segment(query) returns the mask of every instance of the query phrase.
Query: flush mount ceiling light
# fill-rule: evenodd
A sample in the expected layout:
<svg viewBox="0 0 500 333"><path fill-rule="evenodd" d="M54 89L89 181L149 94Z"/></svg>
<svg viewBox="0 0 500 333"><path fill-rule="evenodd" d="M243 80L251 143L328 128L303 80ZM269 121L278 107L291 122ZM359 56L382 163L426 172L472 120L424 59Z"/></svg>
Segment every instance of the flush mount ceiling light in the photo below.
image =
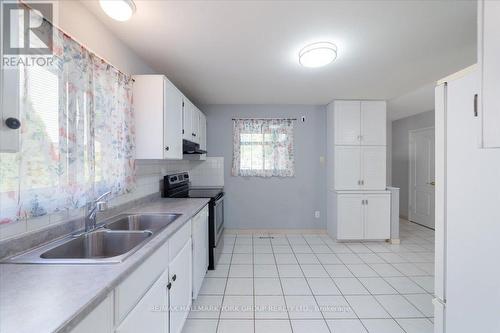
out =
<svg viewBox="0 0 500 333"><path fill-rule="evenodd" d="M100 5L104 12L109 16L114 19L118 21L125 21L129 20L137 8L132 0L100 0Z"/></svg>
<svg viewBox="0 0 500 333"><path fill-rule="evenodd" d="M299 62L302 66L311 68L320 67L324 66L332 62L336 59L337 55L337 48L335 44L328 42L318 42L316 43L310 44L301 49L299 53Z"/></svg>

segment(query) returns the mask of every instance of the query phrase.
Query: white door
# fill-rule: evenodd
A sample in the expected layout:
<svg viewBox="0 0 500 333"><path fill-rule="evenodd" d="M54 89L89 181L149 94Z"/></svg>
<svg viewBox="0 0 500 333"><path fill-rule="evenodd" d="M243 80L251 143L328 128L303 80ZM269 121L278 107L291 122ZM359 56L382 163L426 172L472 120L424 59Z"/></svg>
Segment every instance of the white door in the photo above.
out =
<svg viewBox="0 0 500 333"><path fill-rule="evenodd" d="M115 331L117 333L134 333L139 332L164 333L168 333L168 291L167 287L168 281L168 270L166 270L148 291Z"/></svg>
<svg viewBox="0 0 500 333"><path fill-rule="evenodd" d="M164 85L164 142L164 159L182 159L183 155L182 144L182 135L183 111L182 105L183 101L183 95L169 80L165 78Z"/></svg>
<svg viewBox="0 0 500 333"><path fill-rule="evenodd" d="M361 187L366 190L386 190L386 146L374 146L372 147L361 147Z"/></svg>
<svg viewBox="0 0 500 333"><path fill-rule="evenodd" d="M361 129L360 124L360 101L334 101L334 116L335 128L334 132L336 145L360 145L360 133Z"/></svg>
<svg viewBox="0 0 500 333"><path fill-rule="evenodd" d="M362 194L339 194L337 197L337 239L342 240L351 240L362 239L364 238L363 217L363 211L362 200L364 199Z"/></svg>
<svg viewBox="0 0 500 333"><path fill-rule="evenodd" d="M410 144L409 153L410 162L409 199L409 220L415 222L434 229L435 221L435 140L434 128L425 129L410 131L409 138Z"/></svg>
<svg viewBox="0 0 500 333"><path fill-rule="evenodd" d="M364 235L365 239L373 240L386 239L390 239L390 194L369 194L364 196Z"/></svg>
<svg viewBox="0 0 500 333"><path fill-rule="evenodd" d="M169 269L171 286L169 295L170 307L170 328L169 333L180 333L187 317L192 299L192 250L191 239L183 246L183 248L169 264Z"/></svg>
<svg viewBox="0 0 500 333"><path fill-rule="evenodd" d="M386 146L386 101L361 101L361 145L377 145Z"/></svg>
<svg viewBox="0 0 500 333"><path fill-rule="evenodd" d="M335 146L334 168L335 190L355 190L361 188L361 147L357 146Z"/></svg>
<svg viewBox="0 0 500 333"><path fill-rule="evenodd" d="M193 111L192 104L188 99L184 97L183 100L183 139L190 141L192 141L192 135L193 131L192 124L192 113Z"/></svg>

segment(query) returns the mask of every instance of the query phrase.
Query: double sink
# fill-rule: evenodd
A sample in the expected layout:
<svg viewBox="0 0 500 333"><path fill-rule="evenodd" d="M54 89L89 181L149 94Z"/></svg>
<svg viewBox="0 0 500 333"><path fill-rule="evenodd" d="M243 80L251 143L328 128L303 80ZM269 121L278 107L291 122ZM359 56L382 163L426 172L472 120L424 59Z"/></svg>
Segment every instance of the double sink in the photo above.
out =
<svg viewBox="0 0 500 333"><path fill-rule="evenodd" d="M88 264L111 263L119 263L136 251L169 225L179 218L182 214L124 214L103 223L99 227L92 231L66 237L57 241L50 243L24 254L9 259L6 263L61 264Z"/></svg>

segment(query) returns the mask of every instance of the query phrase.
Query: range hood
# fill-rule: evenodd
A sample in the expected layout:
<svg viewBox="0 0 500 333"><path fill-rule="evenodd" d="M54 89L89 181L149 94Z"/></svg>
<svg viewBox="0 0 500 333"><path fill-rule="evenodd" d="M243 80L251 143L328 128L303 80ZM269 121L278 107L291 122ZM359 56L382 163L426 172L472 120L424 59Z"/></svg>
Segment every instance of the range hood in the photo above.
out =
<svg viewBox="0 0 500 333"><path fill-rule="evenodd" d="M195 143L187 140L183 140L183 154L205 154L208 152L207 151L200 149L200 147L198 143Z"/></svg>

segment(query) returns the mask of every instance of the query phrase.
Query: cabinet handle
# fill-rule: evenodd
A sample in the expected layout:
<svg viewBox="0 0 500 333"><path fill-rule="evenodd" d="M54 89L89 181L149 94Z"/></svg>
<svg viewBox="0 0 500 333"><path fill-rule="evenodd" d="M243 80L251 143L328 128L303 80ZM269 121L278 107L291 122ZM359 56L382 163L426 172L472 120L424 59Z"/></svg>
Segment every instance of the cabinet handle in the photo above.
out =
<svg viewBox="0 0 500 333"><path fill-rule="evenodd" d="M169 146L165 147L165 150L168 151L169 151Z"/></svg>
<svg viewBox="0 0 500 333"><path fill-rule="evenodd" d="M475 94L474 97L474 117L478 117L478 94Z"/></svg>
<svg viewBox="0 0 500 333"><path fill-rule="evenodd" d="M368 199L366 199L365 202L366 205L368 205Z"/></svg>
<svg viewBox="0 0 500 333"><path fill-rule="evenodd" d="M173 285L169 282L167 285L167 289L170 290L172 286Z"/></svg>
<svg viewBox="0 0 500 333"><path fill-rule="evenodd" d="M361 185L364 185L364 180L361 180Z"/></svg>
<svg viewBox="0 0 500 333"><path fill-rule="evenodd" d="M194 133L192 133L192 136L196 137L196 134Z"/></svg>
<svg viewBox="0 0 500 333"><path fill-rule="evenodd" d="M176 279L176 275L175 273L172 277L172 281L174 281L175 283Z"/></svg>

